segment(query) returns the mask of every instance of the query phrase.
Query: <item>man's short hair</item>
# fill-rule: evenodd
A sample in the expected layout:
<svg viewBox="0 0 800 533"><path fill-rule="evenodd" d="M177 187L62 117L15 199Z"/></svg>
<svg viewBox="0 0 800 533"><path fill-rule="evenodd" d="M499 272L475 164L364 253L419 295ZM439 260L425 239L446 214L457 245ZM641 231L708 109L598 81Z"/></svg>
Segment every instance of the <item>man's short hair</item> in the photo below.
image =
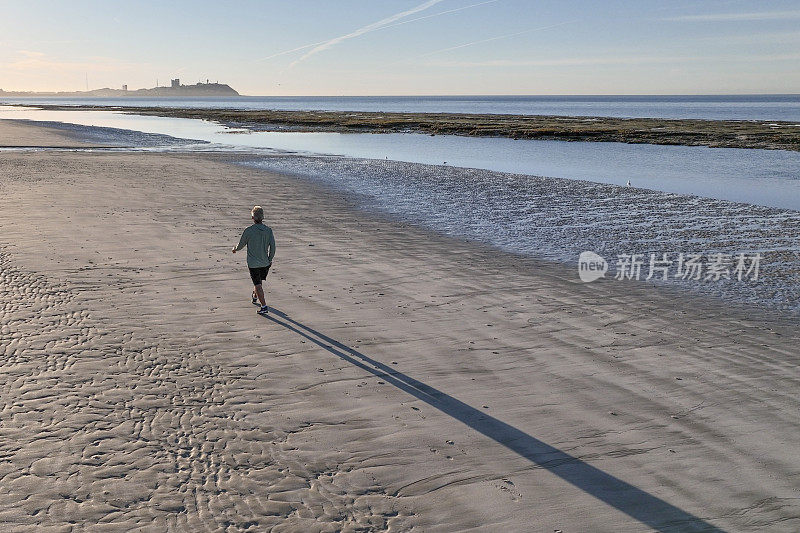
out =
<svg viewBox="0 0 800 533"><path fill-rule="evenodd" d="M263 221L264 217L264 211L262 207L258 205L257 205L252 208L251 214L255 222L259 223Z"/></svg>

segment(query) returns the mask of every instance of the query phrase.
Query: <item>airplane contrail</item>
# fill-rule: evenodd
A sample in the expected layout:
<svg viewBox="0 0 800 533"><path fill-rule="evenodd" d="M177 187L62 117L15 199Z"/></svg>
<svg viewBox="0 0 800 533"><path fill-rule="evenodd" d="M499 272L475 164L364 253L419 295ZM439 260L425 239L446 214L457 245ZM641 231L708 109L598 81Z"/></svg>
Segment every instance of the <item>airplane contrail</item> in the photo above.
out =
<svg viewBox="0 0 800 533"><path fill-rule="evenodd" d="M362 34L395 27L417 21L449 14L500 1L501 0L486 0L481 2L432 14L378 27ZM283 51L261 58L255 61L266 61L274 58L303 50L326 43L328 40L308 44L288 50Z"/></svg>
<svg viewBox="0 0 800 533"><path fill-rule="evenodd" d="M378 28L379 29L386 29L421 20L457 12L475 7L500 1L501 0L487 0L461 7L448 10L403 21Z"/></svg>
<svg viewBox="0 0 800 533"><path fill-rule="evenodd" d="M381 28L407 16L427 9L443 1L444 0L429 0L409 10L398 13L362 27L348 34L334 38L319 44L289 65L290 68L312 56L346 40L350 39Z"/></svg>
<svg viewBox="0 0 800 533"><path fill-rule="evenodd" d="M436 50L419 56L418 57L427 57L439 53L458 49L466 47L511 37L528 33L552 28L575 22L575 20L571 20L556 24L533 28L517 32L471 42L459 45Z"/></svg>
<svg viewBox="0 0 800 533"><path fill-rule="evenodd" d="M307 44L299 47L284 51L276 53L272 55L256 60L257 61L265 61L270 59L302 50L325 43L327 41L319 41L319 42Z"/></svg>

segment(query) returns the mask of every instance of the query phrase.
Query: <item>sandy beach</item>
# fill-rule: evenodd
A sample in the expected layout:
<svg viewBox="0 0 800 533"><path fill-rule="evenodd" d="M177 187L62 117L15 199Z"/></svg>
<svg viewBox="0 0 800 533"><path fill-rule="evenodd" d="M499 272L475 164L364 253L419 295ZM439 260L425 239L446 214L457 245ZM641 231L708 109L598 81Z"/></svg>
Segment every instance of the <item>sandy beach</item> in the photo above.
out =
<svg viewBox="0 0 800 533"><path fill-rule="evenodd" d="M580 283L577 270L511 255L355 210L347 197L294 178L235 164L237 154L85 151L87 144L61 131L0 120L0 146L58 147L63 150L0 151L0 521L3 531L518 531L522 532L759 531L791 532L800 529L798 327L786 318L633 282ZM277 240L277 257L265 287L272 314L258 317L248 297L252 288L242 254L230 254L255 202L264 206Z"/></svg>

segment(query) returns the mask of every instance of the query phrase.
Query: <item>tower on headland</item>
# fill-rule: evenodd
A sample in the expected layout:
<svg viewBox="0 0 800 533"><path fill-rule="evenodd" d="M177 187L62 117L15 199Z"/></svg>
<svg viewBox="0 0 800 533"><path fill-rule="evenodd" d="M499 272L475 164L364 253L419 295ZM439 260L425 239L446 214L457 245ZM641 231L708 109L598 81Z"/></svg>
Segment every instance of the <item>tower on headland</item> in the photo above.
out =
<svg viewBox="0 0 800 533"><path fill-rule="evenodd" d="M59 92L40 92L42 93L17 91L10 92L0 89L0 93L4 96L65 96L88 97L187 97L196 97L200 98L209 97L236 97L240 94L228 85L217 82L211 82L208 78L205 83L201 82L190 85L183 85L178 77L170 80L170 85L161 86L156 78L156 87L131 90L128 84L123 84L120 88L114 89L106 87L89 91Z"/></svg>

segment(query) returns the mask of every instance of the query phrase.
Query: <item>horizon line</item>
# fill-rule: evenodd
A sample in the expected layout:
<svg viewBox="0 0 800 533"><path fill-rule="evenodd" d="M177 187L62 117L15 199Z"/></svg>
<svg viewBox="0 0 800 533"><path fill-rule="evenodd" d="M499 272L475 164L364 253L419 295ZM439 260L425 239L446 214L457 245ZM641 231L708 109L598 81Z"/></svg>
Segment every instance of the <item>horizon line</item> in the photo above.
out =
<svg viewBox="0 0 800 533"><path fill-rule="evenodd" d="M360 98L383 97L387 98L416 97L424 98L429 97L579 97L596 96L600 97L619 96L796 96L800 96L800 91L796 92L748 92L710 93L444 93L382 94L278 94L247 94L216 96L186 97L179 96L171 97L124 96L114 97L96 97L112 99L141 98L167 99L171 98L182 99L213 99L258 98ZM36 93L83 93L111 88L103 87L98 89L82 90L6 90L0 89L0 96L4 93L33 93L32 97L36 97ZM14 98L24 98L27 96L15 96Z"/></svg>

